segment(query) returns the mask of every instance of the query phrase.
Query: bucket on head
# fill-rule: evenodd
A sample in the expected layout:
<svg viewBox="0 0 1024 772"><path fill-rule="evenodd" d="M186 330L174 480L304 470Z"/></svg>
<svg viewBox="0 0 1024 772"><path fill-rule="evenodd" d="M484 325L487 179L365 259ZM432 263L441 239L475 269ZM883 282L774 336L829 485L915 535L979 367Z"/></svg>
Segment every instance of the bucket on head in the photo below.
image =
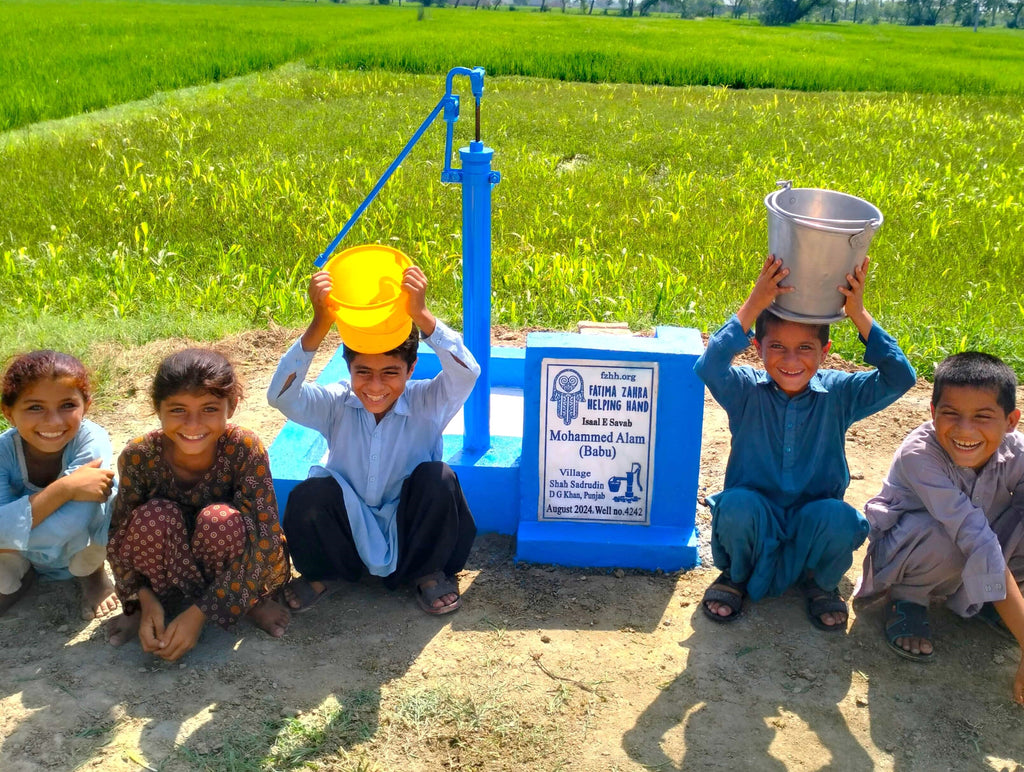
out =
<svg viewBox="0 0 1024 772"><path fill-rule="evenodd" d="M830 190L791 187L786 181L780 189L764 197L768 215L769 252L779 259L789 271L785 284L795 288L794 292L778 295L771 310L782 318L809 323L831 323L843 319L846 298L836 287L846 284L846 276L865 259L869 244L884 219L877 207L858 197Z"/></svg>
<svg viewBox="0 0 1024 772"><path fill-rule="evenodd" d="M334 316L336 325L345 344L354 351L370 354L383 353L394 349L408 337L412 324L407 308L408 298L401 285L404 271L413 263L402 251L383 245L361 245L344 250L331 258L324 268L331 276L333 288L327 303Z"/></svg>

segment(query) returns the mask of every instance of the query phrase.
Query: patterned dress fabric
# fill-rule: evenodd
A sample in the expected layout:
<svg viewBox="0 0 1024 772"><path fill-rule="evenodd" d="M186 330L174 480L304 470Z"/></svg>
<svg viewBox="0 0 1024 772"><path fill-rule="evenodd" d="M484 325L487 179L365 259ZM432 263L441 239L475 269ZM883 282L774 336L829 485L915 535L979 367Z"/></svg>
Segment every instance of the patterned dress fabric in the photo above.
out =
<svg viewBox="0 0 1024 772"><path fill-rule="evenodd" d="M148 582L149 586L158 597L169 597L176 589L186 598L201 597L207 585L226 570L232 562L243 554L245 543L245 525L239 512L227 504L214 504L203 508L195 519L195 526L190 534L186 515L175 502L163 499L153 499L134 509L119 555L122 562L133 566Z"/></svg>
<svg viewBox="0 0 1024 772"><path fill-rule="evenodd" d="M147 585L163 603L180 591L210 619L225 628L233 624L265 596L284 585L291 574L266 450L256 434L241 427L230 425L218 441L214 463L199 481L188 482L177 479L165 455L170 442L160 429L131 441L121 454L118 463L121 486L113 507L108 553L118 595L129 615L138 608L138 590Z"/></svg>

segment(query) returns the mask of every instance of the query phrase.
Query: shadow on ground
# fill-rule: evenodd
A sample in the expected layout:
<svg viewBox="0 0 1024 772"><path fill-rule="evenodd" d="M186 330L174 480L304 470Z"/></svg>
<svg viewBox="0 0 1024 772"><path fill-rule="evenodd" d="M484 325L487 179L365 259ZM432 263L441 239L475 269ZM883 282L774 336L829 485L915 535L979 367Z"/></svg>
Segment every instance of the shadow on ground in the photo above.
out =
<svg viewBox="0 0 1024 772"><path fill-rule="evenodd" d="M679 644L687 653L685 670L664 687L623 738L623 747L631 758L647 768L662 770L701 768L776 770L788 769L794 761L783 747L774 747L777 736L785 732L791 743L798 738L805 756L812 750L824 766L853 770L873 769L871 758L847 724L839 705L849 701L854 673L847 637L818 631L806 620L802 599L792 592L784 596L746 605L743 618L724 625L708 619L695 607L691 635Z"/></svg>
<svg viewBox="0 0 1024 772"><path fill-rule="evenodd" d="M101 626L76 620L77 590L70 582L39 585L10 615L0 619L0 644L5 662L0 695L22 709L0 721L0 754L3 770L152 767L159 770L292 768L326 759L334 766L379 736L382 710L388 711L388 730L427 733L436 747L463 742L486 721L518 720L518 706L502 702L501 690L525 674L554 692L581 683L589 664L548 647L532 658L522 648L548 638L535 631L547 630L554 637L646 634L658 628L679 577L637 572L589 571L514 563L511 538L488 534L478 539L462 582L465 606L454 616L432 617L419 610L411 590L388 591L372 577L348 587L294 618L284 639L273 639L244 622L230 632L207 626L197 647L178 663L165 663L142 651L136 639L117 650L106 644ZM556 742L549 726L523 721L518 731L532 732L536 750ZM486 741L500 744L504 729L496 725ZM468 675L466 659L477 658L475 674ZM373 758L373 762L387 769L388 759ZM445 730L422 728L433 721ZM491 653L479 662L481 647ZM385 695L388 684L403 681Z"/></svg>

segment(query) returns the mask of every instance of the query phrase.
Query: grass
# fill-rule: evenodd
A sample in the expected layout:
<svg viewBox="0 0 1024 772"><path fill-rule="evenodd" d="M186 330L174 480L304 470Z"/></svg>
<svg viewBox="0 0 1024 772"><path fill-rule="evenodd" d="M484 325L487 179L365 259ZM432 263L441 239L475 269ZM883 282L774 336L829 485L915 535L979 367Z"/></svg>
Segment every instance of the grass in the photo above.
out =
<svg viewBox="0 0 1024 772"><path fill-rule="evenodd" d="M527 688L523 683L490 682L480 689L479 684L441 685L409 689L396 693L386 715L389 737L403 740L412 753L424 760L433 757L448 760L439 766L428 763L427 768L520 769L545 759L554 769L559 760L572 754L568 740L557 725L556 716L563 713L574 714L578 706L569 704L575 695L570 695L563 701L554 701L546 713L541 709L524 710L515 693Z"/></svg>
<svg viewBox="0 0 1024 772"><path fill-rule="evenodd" d="M211 772L239 772L243 770L269 770L328 769L349 772L380 772L399 768L516 769L548 757L569 755L571 742L562 736L558 722L586 712L587 699L557 687L541 714L524 713L514 695L527 687L492 678L481 684L446 684L389 690L383 704L376 692L358 691L339 698L329 697L317 708L293 718L250 720L219 732L215 738L191 740L176 752L189 769Z"/></svg>
<svg viewBox="0 0 1024 772"><path fill-rule="evenodd" d="M382 768L367 759L360 746L370 740L376 731L377 712L379 708L378 694L362 691L346 695L342 701L329 697L319 708L296 717L277 720L249 721L221 734L221 744L213 751L197 743L179 748L178 752L191 769L207 772L233 772L262 769L285 770L320 768L322 763L329 763L330 769L354 772L379 772Z"/></svg>
<svg viewBox="0 0 1024 772"><path fill-rule="evenodd" d="M157 92L218 81L300 60L314 67L440 74L457 65L484 65L492 75L532 76L583 82L623 82L659 85L722 85L730 87L994 95L1024 95L1024 33L1008 29L914 28L886 25L798 25L791 28L765 28L751 21L599 17L574 14L494 13L435 7L420 21L415 7L350 6L258 0L223 0L219 2L83 0L0 0L0 131L146 98Z"/></svg>
<svg viewBox="0 0 1024 772"><path fill-rule="evenodd" d="M521 78L488 79L482 129L504 179L494 192L493 303L495 324L568 328L578 319L623 320L638 328L670 323L713 330L743 301L767 246L763 198L778 178L855 193L879 205L887 221L873 243L868 305L924 374L947 353L975 346L1003 356L1024 373L1024 307L1019 299L1020 256L1023 252L1024 121L1016 98L927 95L828 94L573 83ZM274 322L297 326L307 318L305 288L313 262L441 94L440 78L378 72L331 72L292 67L10 136L0 149L0 285L3 325L20 333L3 341L0 352L46 344L85 354L96 339L131 344L184 333L200 339ZM460 190L439 184L444 130L433 127L345 242L388 241L413 256L431 278L431 303L440 315L458 324L460 304ZM835 327L838 353L856 360L863 352L848 324ZM456 141L464 142L469 128L463 120Z"/></svg>

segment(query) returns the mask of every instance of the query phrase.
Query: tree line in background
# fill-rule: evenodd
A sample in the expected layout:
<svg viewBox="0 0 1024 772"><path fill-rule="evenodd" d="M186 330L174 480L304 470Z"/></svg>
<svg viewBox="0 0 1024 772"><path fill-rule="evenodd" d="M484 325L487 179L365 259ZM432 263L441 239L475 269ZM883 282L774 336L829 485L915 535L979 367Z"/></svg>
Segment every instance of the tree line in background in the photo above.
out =
<svg viewBox="0 0 1024 772"><path fill-rule="evenodd" d="M491 9L531 7L544 12L556 9L569 13L617 15L627 16L674 15L687 19L729 16L735 18L757 18L766 25L788 25L804 19L823 22L886 23L904 24L912 26L931 26L941 24L978 27L1004 25L1015 30L1024 24L1024 0L728 0L581 0L420 0L420 6L487 8ZM402 0L369 0L373 4L402 4ZM347 0L332 0L343 3Z"/></svg>

